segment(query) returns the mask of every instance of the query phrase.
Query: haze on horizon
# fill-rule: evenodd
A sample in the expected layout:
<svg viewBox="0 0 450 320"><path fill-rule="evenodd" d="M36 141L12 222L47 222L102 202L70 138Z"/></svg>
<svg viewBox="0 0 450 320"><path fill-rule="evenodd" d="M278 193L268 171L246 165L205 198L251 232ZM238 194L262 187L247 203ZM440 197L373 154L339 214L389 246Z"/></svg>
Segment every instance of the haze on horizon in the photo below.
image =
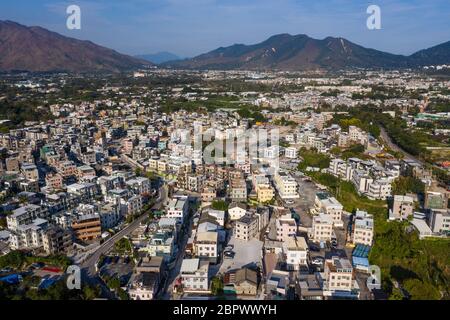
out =
<svg viewBox="0 0 450 320"><path fill-rule="evenodd" d="M283 33L298 34L306 34L314 38L322 39L328 36L342 37L363 46L392 53L408 55L412 53L450 40L450 2L446 0L374 0L370 1L334 0L313 1L301 0L126 0L84 0L80 1L44 0L22 0L0 2L0 20L11 20L29 26L40 26L67 36L91 41L127 54L134 55L168 51L181 56L193 56L236 43L251 44L260 42L275 34ZM80 5L82 12L82 30L67 30L66 25L66 8L72 4ZM368 30L366 26L367 7L372 4L380 6L382 13L382 30Z"/></svg>

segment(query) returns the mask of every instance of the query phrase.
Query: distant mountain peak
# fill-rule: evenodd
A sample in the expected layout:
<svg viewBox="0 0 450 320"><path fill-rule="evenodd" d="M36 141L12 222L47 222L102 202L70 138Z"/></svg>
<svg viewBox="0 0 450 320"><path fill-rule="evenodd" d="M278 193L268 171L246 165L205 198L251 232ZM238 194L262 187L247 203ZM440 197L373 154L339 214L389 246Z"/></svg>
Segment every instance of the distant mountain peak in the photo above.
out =
<svg viewBox="0 0 450 320"><path fill-rule="evenodd" d="M396 68L417 67L423 65L430 65L434 61L450 63L449 50L450 42L422 51L409 57L387 53L373 49L365 48L341 37L327 37L322 40L312 38L304 34L293 35L285 33L272 36L260 43L251 45L237 44L227 47L221 47L217 49L193 58L163 65L178 68L207 69L216 69L281 70L329 69L334 70L346 68Z"/></svg>
<svg viewBox="0 0 450 320"><path fill-rule="evenodd" d="M137 59L97 45L90 41L84 41L67 37L38 26L28 27L12 21L0 21L0 70L7 71L13 70L43 72L50 71L89 72L94 71L115 72L134 69L147 65L152 65L148 62Z"/></svg>
<svg viewBox="0 0 450 320"><path fill-rule="evenodd" d="M137 55L136 57L150 62L155 64L159 64L164 63L170 61L175 61L183 59L181 58L175 54L166 51L162 51L157 53L149 54Z"/></svg>

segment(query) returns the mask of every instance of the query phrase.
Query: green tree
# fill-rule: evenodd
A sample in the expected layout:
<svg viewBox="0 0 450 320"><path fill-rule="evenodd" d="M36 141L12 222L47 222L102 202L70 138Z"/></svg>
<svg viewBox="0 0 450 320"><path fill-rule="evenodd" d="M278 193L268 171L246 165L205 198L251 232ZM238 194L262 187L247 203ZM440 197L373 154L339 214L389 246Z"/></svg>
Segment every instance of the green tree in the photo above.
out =
<svg viewBox="0 0 450 320"><path fill-rule="evenodd" d="M220 210L224 211L228 210L228 203L222 200L215 200L214 202L213 200L211 207L216 210Z"/></svg>
<svg viewBox="0 0 450 320"><path fill-rule="evenodd" d="M435 287L428 283L425 283L418 279L407 279L403 285L410 295L410 300L437 300L441 298L439 291Z"/></svg>
<svg viewBox="0 0 450 320"><path fill-rule="evenodd" d="M217 277L213 277L211 284L211 291L213 295L219 296L223 294L223 290L224 286L223 281L221 278L216 276Z"/></svg>

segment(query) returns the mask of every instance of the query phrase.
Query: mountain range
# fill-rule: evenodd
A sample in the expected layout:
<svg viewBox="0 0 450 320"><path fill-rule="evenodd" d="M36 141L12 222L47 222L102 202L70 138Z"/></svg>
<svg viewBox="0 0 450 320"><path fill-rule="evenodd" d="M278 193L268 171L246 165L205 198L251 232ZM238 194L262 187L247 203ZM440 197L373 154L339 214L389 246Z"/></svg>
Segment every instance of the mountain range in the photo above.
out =
<svg viewBox="0 0 450 320"><path fill-rule="evenodd" d="M145 60L155 64L161 64L166 62L173 61L181 60L182 59L178 56L174 54L169 52L164 51L162 52L156 52L158 53L140 55L134 56L137 58Z"/></svg>
<svg viewBox="0 0 450 320"><path fill-rule="evenodd" d="M450 41L431 48L419 51L409 56L397 55L363 47L342 38L328 37L322 40L312 38L303 34L297 35L283 34L275 35L260 43L252 45L237 44L227 47L222 47L190 59L173 61L179 57L166 52L157 54L132 57L92 43L63 36L40 27L29 27L10 21L0 21L0 71L33 71L37 72L56 71L83 72L118 72L157 65L167 68L192 69L222 69L226 70L237 69L260 70L304 70L319 69L338 70L346 68L413 68L430 65L450 64Z"/></svg>
<svg viewBox="0 0 450 320"><path fill-rule="evenodd" d="M10 21L0 21L0 70L5 71L10 71L14 70L39 72L56 71L83 72L101 71L104 72L116 72L134 69L151 64L150 62L121 54L113 50L99 46L89 41L83 41L63 36L40 27L29 27Z"/></svg>
<svg viewBox="0 0 450 320"><path fill-rule="evenodd" d="M397 55L363 47L342 38L328 37L322 40L314 39L302 34L298 35L280 34L271 37L265 41L257 44L251 45L236 44L228 47L222 47L205 54L190 59L162 64L166 67L193 69L235 69L264 70L268 69L287 70L329 69L334 70L346 68L413 68L427 65L450 64L450 41L434 47L421 51L409 56Z"/></svg>

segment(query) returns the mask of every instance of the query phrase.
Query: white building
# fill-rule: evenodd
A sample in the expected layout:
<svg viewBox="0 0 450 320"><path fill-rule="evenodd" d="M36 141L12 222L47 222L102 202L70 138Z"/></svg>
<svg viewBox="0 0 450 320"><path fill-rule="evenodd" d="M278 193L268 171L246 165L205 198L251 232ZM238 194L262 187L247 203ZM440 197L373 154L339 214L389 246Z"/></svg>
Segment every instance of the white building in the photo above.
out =
<svg viewBox="0 0 450 320"><path fill-rule="evenodd" d="M371 246L373 241L373 232L374 227L372 214L371 215L364 211L357 210L355 216L353 223L353 227L352 240L354 245L359 244Z"/></svg>
<svg viewBox="0 0 450 320"><path fill-rule="evenodd" d="M297 149L293 147L289 147L285 149L285 156L286 158L295 159L297 158Z"/></svg>
<svg viewBox="0 0 450 320"><path fill-rule="evenodd" d="M184 292L194 292L209 293L209 279L208 275L209 271L209 261L202 261L197 258L195 259L184 259L181 266L180 274L181 278L181 282Z"/></svg>
<svg viewBox="0 0 450 320"><path fill-rule="evenodd" d="M286 259L286 263L289 270L299 270L301 266L307 266L308 256L308 247L306 242L303 237L288 237L283 243L283 251L285 255Z"/></svg>
<svg viewBox="0 0 450 320"><path fill-rule="evenodd" d="M184 221L185 218L188 212L188 204L186 200L178 199L173 199L169 202L167 212L167 217L171 218L175 218L179 221Z"/></svg>
<svg viewBox="0 0 450 320"><path fill-rule="evenodd" d="M333 222L332 217L328 215L322 214L313 217L313 221L311 231L309 234L310 238L311 239L316 242L322 242L331 241L332 236L333 232Z"/></svg>
<svg viewBox="0 0 450 320"><path fill-rule="evenodd" d="M197 257L206 259L213 262L216 262L218 257L218 233L214 231L210 231L206 232L197 232L195 241L194 243L195 253Z"/></svg>
<svg viewBox="0 0 450 320"><path fill-rule="evenodd" d="M281 242L287 241L291 238L297 235L297 225L295 219L294 219L288 214L276 219L276 221L277 241L283 241Z"/></svg>
<svg viewBox="0 0 450 320"><path fill-rule="evenodd" d="M325 192L321 192L316 194L315 201L316 212L321 212L325 214L330 216L333 222L333 225L337 227L342 227L343 225L342 217L343 211L343 206L336 198Z"/></svg>
<svg viewBox="0 0 450 320"><path fill-rule="evenodd" d="M274 183L277 190L279 194L282 199L294 199L299 198L298 189L298 185L295 179L291 176L284 172L277 172L274 177Z"/></svg>
<svg viewBox="0 0 450 320"><path fill-rule="evenodd" d="M242 203L238 203L234 202L235 203L231 203L228 209L228 215L229 213L230 220L238 220L244 216L245 216L247 212L246 208L247 208L246 204Z"/></svg>

